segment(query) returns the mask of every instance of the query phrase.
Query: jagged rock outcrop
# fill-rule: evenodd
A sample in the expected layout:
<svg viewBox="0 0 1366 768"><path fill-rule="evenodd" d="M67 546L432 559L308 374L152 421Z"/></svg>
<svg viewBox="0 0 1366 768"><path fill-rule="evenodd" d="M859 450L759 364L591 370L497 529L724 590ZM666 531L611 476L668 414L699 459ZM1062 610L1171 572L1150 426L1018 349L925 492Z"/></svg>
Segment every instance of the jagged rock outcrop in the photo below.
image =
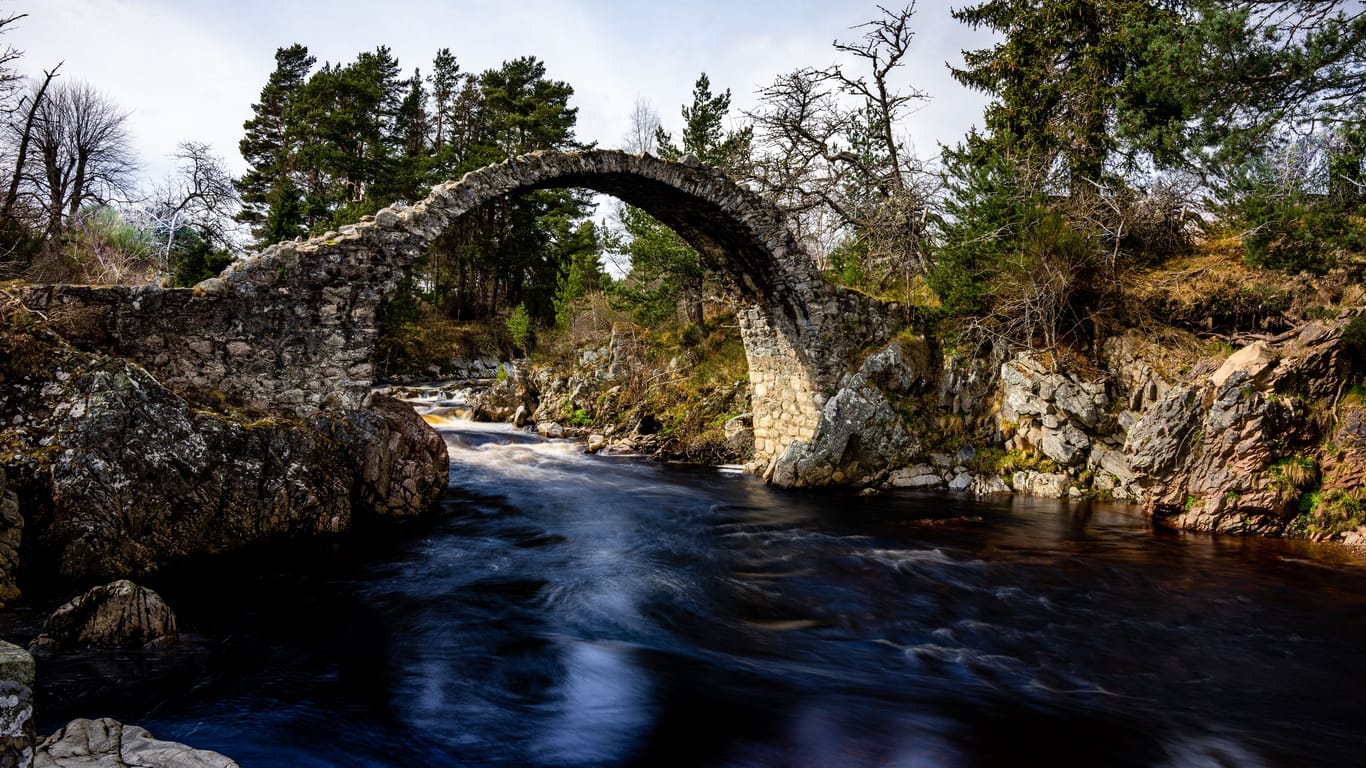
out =
<svg viewBox="0 0 1366 768"><path fill-rule="evenodd" d="M0 768L21 768L32 764L34 746L37 742L34 720L33 691L35 676L35 663L33 657L21 647L0 640Z"/></svg>
<svg viewBox="0 0 1366 768"><path fill-rule="evenodd" d="M1312 450L1321 435L1315 412L1321 412L1346 382L1346 358L1342 342L1346 320L1308 322L1295 336L1276 343L1257 341L1233 353L1208 377L1170 389L1130 430L1124 450L1144 492L1145 510L1182 528L1237 533L1282 533L1298 511L1298 502L1314 480Z"/></svg>
<svg viewBox="0 0 1366 768"><path fill-rule="evenodd" d="M1001 408L997 415L997 425L1005 440L1004 448L1043 456L1065 472L1016 471L1011 474L1012 485L1021 492L1050 496L1065 496L1078 486L1074 479L1085 474L1089 485L1115 499L1130 500L1138 497L1132 472L1120 450L1125 438L1124 420L1116 417L1114 393L1122 395L1134 387L1146 389L1153 386L1150 376L1126 376L1124 384L1116 383L1117 375L1103 372L1098 378L1087 379L1067 370L1053 371L1037 357L1024 353L1000 366Z"/></svg>
<svg viewBox="0 0 1366 768"><path fill-rule="evenodd" d="M1322 483L1317 496L1323 513L1330 518L1322 522L1324 535L1341 533L1343 542L1359 546L1366 545L1366 402L1356 402L1341 409L1337 425L1326 443L1321 466ZM1356 517L1349 515L1352 510L1356 511Z"/></svg>
<svg viewBox="0 0 1366 768"><path fill-rule="evenodd" d="M34 754L33 768L238 768L238 764L224 755L211 751L195 749L180 743L157 740L144 728L122 724L110 718L74 720L42 741Z"/></svg>
<svg viewBox="0 0 1366 768"><path fill-rule="evenodd" d="M140 366L124 359L77 350L30 317L23 319L33 329L21 340L30 359L10 362L0 374L0 446L11 484L25 505L24 556L37 559L31 572L86 584L139 575L193 555L220 552L271 536L335 532L348 528L356 514L413 515L429 507L446 483L445 443L410 410L380 401L376 408L319 415L310 420L259 413L252 415L203 407L171 391Z"/></svg>
<svg viewBox="0 0 1366 768"><path fill-rule="evenodd" d="M1073 375L1051 372L1035 358L1023 355L1001 366L1001 376L1004 399L1000 415L1002 421L1011 423L1014 434L1007 442L1007 447L1033 449L1063 466L1076 466L1084 463L1090 454L1091 440L1087 433L1108 432L1098 423L1109 404L1105 383L1101 381L1080 381Z"/></svg>
<svg viewBox="0 0 1366 768"><path fill-rule="evenodd" d="M115 647L134 647L172 643L178 636L177 620L170 606L156 592L126 580L119 580L89 590L56 609L43 625L42 633L33 643L34 649L47 651L80 646Z"/></svg>
<svg viewBox="0 0 1366 768"><path fill-rule="evenodd" d="M948 357L939 372L939 410L960 420L941 417L940 445L887 477L883 487L957 490L985 494L1012 491L1054 497L1094 497L1139 501L1160 520L1177 527L1235 533L1285 533L1366 543L1366 403L1357 389L1342 397L1363 371L1361 341L1346 338L1355 316L1349 309L1335 319L1308 322L1292 332L1254 342L1223 358L1204 356L1193 338L1176 335L1159 343L1132 330L1105 340L1099 368L1085 363L1086 376L1050 355L1022 353L1000 364L996 375L988 376L982 364ZM996 424L996 430L973 430L979 452L963 443L967 420Z"/></svg>

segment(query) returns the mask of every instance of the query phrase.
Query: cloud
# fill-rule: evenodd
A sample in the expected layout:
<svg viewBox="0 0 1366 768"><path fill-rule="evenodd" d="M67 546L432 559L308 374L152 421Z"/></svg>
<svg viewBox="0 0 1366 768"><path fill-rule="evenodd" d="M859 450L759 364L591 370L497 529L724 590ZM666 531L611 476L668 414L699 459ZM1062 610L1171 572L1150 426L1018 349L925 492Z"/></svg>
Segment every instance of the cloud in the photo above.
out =
<svg viewBox="0 0 1366 768"><path fill-rule="evenodd" d="M345 62L384 43L409 72L415 66L427 71L436 49L449 47L467 71L481 71L520 55L535 55L546 63L549 75L574 85L580 138L608 148L622 144L636 97L646 98L675 132L697 74L707 71L716 89L731 88L736 109L752 106L754 89L799 66L831 63L831 40L857 35L848 28L878 13L870 2L801 0L746 2L707 0L685 6L605 0L526 0L522 2L414 2L387 6L356 0L325 2L181 0L27 0L15 9L30 14L11 30L7 42L24 51L19 67L31 76L64 60L62 76L89 81L130 113L130 126L146 177L158 180L173 170L169 156L181 140L210 142L237 173L245 167L236 149L245 122L274 64L274 50L299 41L321 61ZM922 9L915 20L919 32L906 80L934 98L905 128L923 155L941 141L952 143L980 116L982 97L967 92L949 79L942 63L967 44L980 45L941 8Z"/></svg>

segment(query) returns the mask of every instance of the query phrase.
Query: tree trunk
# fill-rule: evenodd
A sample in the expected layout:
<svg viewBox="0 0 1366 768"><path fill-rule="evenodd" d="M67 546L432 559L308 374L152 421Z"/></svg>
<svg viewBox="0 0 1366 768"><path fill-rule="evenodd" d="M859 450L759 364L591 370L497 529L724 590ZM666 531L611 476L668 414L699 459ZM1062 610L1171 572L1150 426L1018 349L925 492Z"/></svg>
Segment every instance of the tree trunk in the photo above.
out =
<svg viewBox="0 0 1366 768"><path fill-rule="evenodd" d="M703 324L704 316L704 301L703 278L699 277L690 288L685 298L688 320L700 330Z"/></svg>
<svg viewBox="0 0 1366 768"><path fill-rule="evenodd" d="M0 213L0 219L8 220L12 215L13 208L17 201L18 191L26 159L31 136L32 126L36 115L51 81L60 67L61 63L49 71L45 71L45 79L33 99L25 119L17 154L14 170L8 191Z"/></svg>
<svg viewBox="0 0 1366 768"><path fill-rule="evenodd" d="M46 229L45 237L50 241L57 239L61 232L62 212L65 189L65 182L62 172L57 163L57 147L43 147L44 169L48 182L49 193L48 208L48 223Z"/></svg>
<svg viewBox="0 0 1366 768"><path fill-rule="evenodd" d="M76 163L75 174L72 180L72 188L68 206L69 214L72 218L78 213L83 198L85 194L86 180L85 176L87 165L88 153L82 149L78 151L78 158Z"/></svg>

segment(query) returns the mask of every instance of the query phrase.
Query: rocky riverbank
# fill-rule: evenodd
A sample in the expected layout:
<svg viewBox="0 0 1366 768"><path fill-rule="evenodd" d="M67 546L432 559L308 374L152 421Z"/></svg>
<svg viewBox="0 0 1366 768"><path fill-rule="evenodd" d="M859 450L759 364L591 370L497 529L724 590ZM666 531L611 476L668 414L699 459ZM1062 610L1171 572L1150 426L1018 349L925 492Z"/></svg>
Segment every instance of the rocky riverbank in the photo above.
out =
<svg viewBox="0 0 1366 768"><path fill-rule="evenodd" d="M34 736L33 711L34 659L21 648L0 640L0 764L8 768L237 768L237 763L221 754L155 738L144 728L123 724L109 718L74 720L44 738Z"/></svg>
<svg viewBox="0 0 1366 768"><path fill-rule="evenodd" d="M1063 498L1097 498L1135 503L1165 524L1190 530L1300 536L1353 543L1366 540L1366 380L1366 317L1350 309L1235 348L1200 341L1192 334L1169 329L1157 339L1133 329L1104 340L1098 362L1050 352L964 355L944 350L922 335L906 333L870 353L822 403L825 417L813 438L796 444L762 471L786 486L847 484L871 488L935 488L979 494L1022 493ZM744 383L707 405L715 414L705 450L680 445L676 435L661 435L662 419L629 394L638 380L667 379L671 370L641 370L641 356L624 334L614 334L608 343L583 349L556 364L506 364L490 388L466 394L473 417L535 426L543 435L583 437L589 449L661 456L710 455L713 462L745 462L753 439Z"/></svg>

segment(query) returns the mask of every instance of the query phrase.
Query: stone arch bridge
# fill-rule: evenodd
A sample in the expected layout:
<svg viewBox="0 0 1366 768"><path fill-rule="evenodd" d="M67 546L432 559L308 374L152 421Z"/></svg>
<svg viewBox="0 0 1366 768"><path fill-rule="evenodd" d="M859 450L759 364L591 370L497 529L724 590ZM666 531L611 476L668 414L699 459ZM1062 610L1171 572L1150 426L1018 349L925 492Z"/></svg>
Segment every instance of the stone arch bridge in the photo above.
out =
<svg viewBox="0 0 1366 768"><path fill-rule="evenodd" d="M66 287L50 289L42 304L98 309L110 350L137 361L167 383L181 383L228 392L249 403L309 416L321 410L363 407L374 383L373 355L384 307L415 260L458 218L499 197L540 188L586 188L614 196L643 209L678 232L711 267L729 275L739 290L742 337L749 364L757 464L771 468L778 457L843 426L841 443L858 442L861 425L828 423L846 418L830 399L847 386L861 354L891 337L889 312L877 311L866 298L830 284L816 270L775 206L713 168L608 150L533 153L466 174L461 180L437 185L426 199L413 205L395 204L355 224L303 241L273 245L191 289ZM837 472L812 483L848 481ZM796 476L776 478L783 484L808 484Z"/></svg>

